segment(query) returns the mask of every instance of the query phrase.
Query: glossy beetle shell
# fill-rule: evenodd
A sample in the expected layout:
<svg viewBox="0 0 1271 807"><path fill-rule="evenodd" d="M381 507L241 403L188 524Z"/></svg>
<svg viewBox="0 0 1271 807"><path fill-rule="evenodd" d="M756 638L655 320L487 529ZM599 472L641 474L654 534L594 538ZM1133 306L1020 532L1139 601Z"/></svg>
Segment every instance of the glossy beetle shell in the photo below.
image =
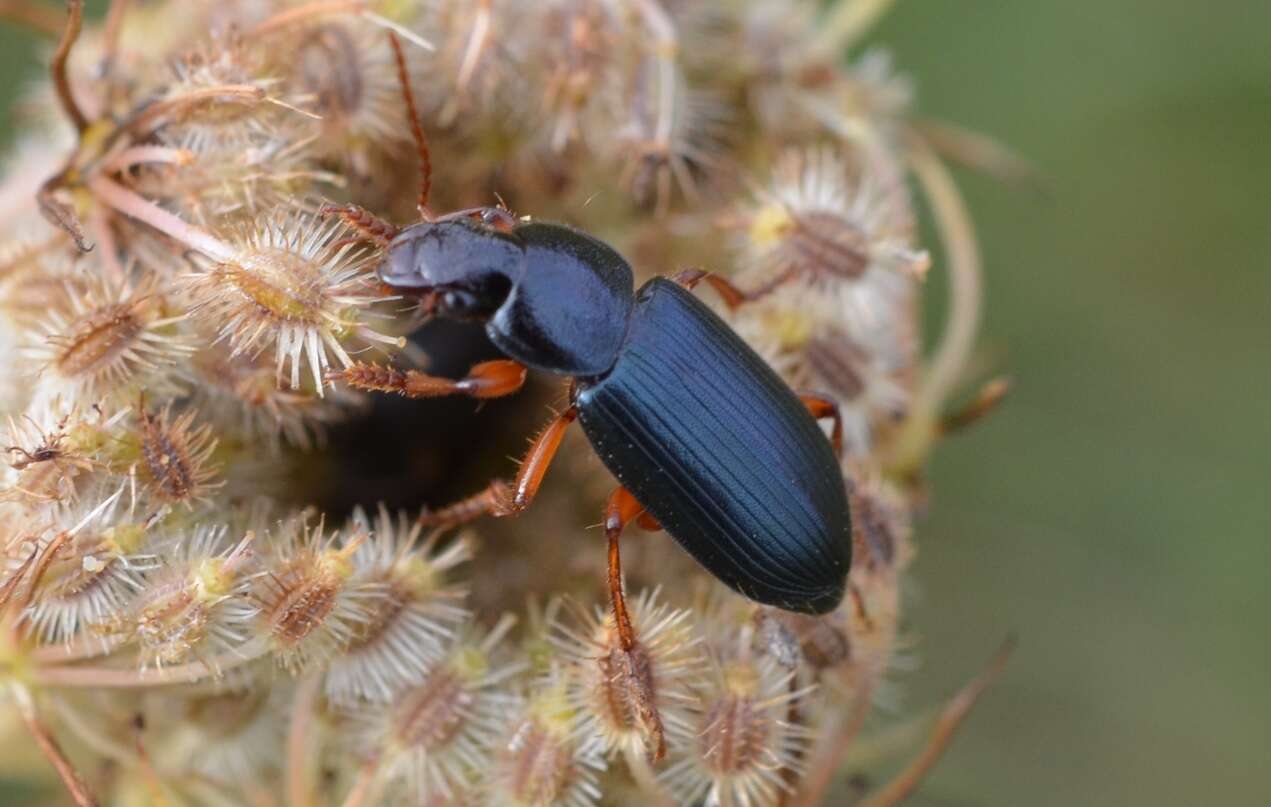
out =
<svg viewBox="0 0 1271 807"><path fill-rule="evenodd" d="M609 370L616 361L624 339L633 304L633 273L624 259L608 245L582 232L561 225L532 222L518 225L511 235L524 250L524 271L511 290L510 295L485 326L489 337L505 354L531 367L576 377L597 376Z"/></svg>
<svg viewBox="0 0 1271 807"><path fill-rule="evenodd" d="M736 591L759 602L794 611L823 613L833 609L843 597L851 550L850 517L843 478L833 449L803 404L759 356L704 304L673 282L655 278L640 289L624 346L613 369L604 378L581 386L577 399L580 423L604 463L647 510L705 568Z"/></svg>

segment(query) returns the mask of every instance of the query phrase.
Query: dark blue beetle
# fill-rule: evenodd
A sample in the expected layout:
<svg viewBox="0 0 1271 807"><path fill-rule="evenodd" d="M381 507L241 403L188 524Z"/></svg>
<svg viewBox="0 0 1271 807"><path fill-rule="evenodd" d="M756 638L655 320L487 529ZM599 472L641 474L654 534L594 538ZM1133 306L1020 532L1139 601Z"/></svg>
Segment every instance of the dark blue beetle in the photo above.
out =
<svg viewBox="0 0 1271 807"><path fill-rule="evenodd" d="M634 291L631 267L612 247L572 227L517 219L503 209L481 208L433 218L427 211L428 149L419 136L425 176L419 203L425 220L399 231L355 207L329 208L388 248L379 277L393 292L418 297L425 313L482 322L495 345L510 358L481 363L459 381L359 363L338 376L356 387L422 397L462 393L482 398L506 395L521 388L527 366L571 378L570 404L537 438L511 487L499 480L482 493L432 516L435 522L458 522L487 511L506 516L529 505L568 425L577 418L602 461L621 483L607 504L605 526L609 544L609 582L622 642L628 649L635 642L622 594L618 538L633 518L650 528L660 525L707 570L736 591L756 601L788 610L818 614L833 610L844 595L851 550L849 508L836 450L842 434L836 405L820 396L797 396L732 329L689 291L705 278L734 306L747 297L722 279L697 270L652 280ZM813 417L835 417L833 449Z"/></svg>

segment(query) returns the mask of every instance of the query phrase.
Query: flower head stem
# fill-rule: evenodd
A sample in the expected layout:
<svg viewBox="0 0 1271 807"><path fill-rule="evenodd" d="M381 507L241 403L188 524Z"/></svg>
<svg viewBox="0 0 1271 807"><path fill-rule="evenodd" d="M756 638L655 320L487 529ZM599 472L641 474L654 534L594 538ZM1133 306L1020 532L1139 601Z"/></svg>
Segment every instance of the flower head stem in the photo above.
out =
<svg viewBox="0 0 1271 807"><path fill-rule="evenodd" d="M266 655L271 647L266 639L256 639L243 646L207 660L160 668L132 669L113 667L71 666L54 666L38 667L32 675L39 684L52 687L131 688L192 683L214 677L234 668L246 665Z"/></svg>
<svg viewBox="0 0 1271 807"><path fill-rule="evenodd" d="M116 210L149 225L160 232L214 260L223 262L231 260L235 253L231 246L205 230L186 222L107 177L98 175L88 180L88 187L95 197Z"/></svg>
<svg viewBox="0 0 1271 807"><path fill-rule="evenodd" d="M79 807L96 807L99 803L89 790L48 729L38 717L30 693L20 684L15 683L10 686L13 698L23 722L31 733L41 751L54 767L75 804Z"/></svg>
<svg viewBox="0 0 1271 807"><path fill-rule="evenodd" d="M377 803L377 792L379 788L379 774L382 757L377 754L366 761L360 768L352 786L343 802L343 807L363 807L363 805Z"/></svg>
<svg viewBox="0 0 1271 807"><path fill-rule="evenodd" d="M64 112L79 133L83 133L88 127L89 121L76 100L68 77L67 64L71 50L78 38L82 27L83 9L83 0L68 0L66 25L51 61L51 72L57 96Z"/></svg>
<svg viewBox="0 0 1271 807"><path fill-rule="evenodd" d="M847 708L838 707L822 723L820 732L827 739L819 745L820 752L811 762L800 786L799 797L792 803L797 807L815 807L825 802L826 795L865 722L872 705L874 686L868 686L855 693L855 701Z"/></svg>
<svg viewBox="0 0 1271 807"><path fill-rule="evenodd" d="M819 36L810 51L814 56L834 60L841 59L844 51L851 46L890 9L896 0L839 0L828 13L821 28Z"/></svg>
<svg viewBox="0 0 1271 807"><path fill-rule="evenodd" d="M152 145L142 145L128 148L113 157L106 166L107 172L118 172L141 164L166 164L180 166L189 165L194 159L194 154L188 150L184 149Z"/></svg>
<svg viewBox="0 0 1271 807"><path fill-rule="evenodd" d="M399 36L426 50L434 50L432 44L404 26L369 10L367 0L318 0L286 9L267 18L249 30L247 35L253 37L266 35L286 28L292 25L331 15L358 14L380 27L393 32Z"/></svg>
<svg viewBox="0 0 1271 807"><path fill-rule="evenodd" d="M890 782L877 792L860 803L860 807L894 807L909 797L940 758L960 726L983 694L1000 676L1015 646L1015 639L1010 636L997 652L986 669L964 687L949 703L939 718L922 752Z"/></svg>
<svg viewBox="0 0 1271 807"><path fill-rule="evenodd" d="M948 169L919 137L912 136L907 139L909 161L915 176L926 193L942 243L946 247L950 297L946 324L905 424L897 437L890 463L893 470L902 475L908 474L921 465L939 431L940 409L959 380L971 355L979 325L982 288L981 257L968 211Z"/></svg>
<svg viewBox="0 0 1271 807"><path fill-rule="evenodd" d="M295 692L287 741L287 802L294 807L310 807L314 802L314 793L311 782L317 745L312 730L318 698L321 692L322 677L318 675L310 675L301 681Z"/></svg>

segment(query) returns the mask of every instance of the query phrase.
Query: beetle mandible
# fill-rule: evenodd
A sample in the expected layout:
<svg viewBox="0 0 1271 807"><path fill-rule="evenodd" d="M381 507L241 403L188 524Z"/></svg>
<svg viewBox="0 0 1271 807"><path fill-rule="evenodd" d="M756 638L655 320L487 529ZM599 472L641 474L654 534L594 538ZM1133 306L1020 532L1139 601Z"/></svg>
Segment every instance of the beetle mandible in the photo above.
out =
<svg viewBox="0 0 1271 807"><path fill-rule="evenodd" d="M844 595L851 554L850 514L838 457L842 438L837 406L823 395L797 395L727 324L690 292L704 279L733 307L753 298L724 279L696 269L652 279L635 291L631 267L612 247L572 227L517 218L503 208L474 208L435 217L427 207L432 167L397 43L393 42L422 171L419 204L422 222L399 229L352 205L324 207L388 250L378 278L396 293L417 298L424 313L481 322L492 341L508 358L480 363L459 381L360 362L332 376L359 388L425 398L458 393L484 399L511 394L523 385L528 367L570 378L569 404L536 439L511 485L498 480L474 496L431 516L436 523L456 523L484 513L509 516L531 503L568 426L577 419L604 464L621 483L606 504L604 523L608 544L608 585L621 643L629 651L635 641L622 591L619 537L633 519L648 529L663 528L708 571L745 597L783 609L820 615L835 608ZM815 419L834 418L833 437L828 441Z"/></svg>

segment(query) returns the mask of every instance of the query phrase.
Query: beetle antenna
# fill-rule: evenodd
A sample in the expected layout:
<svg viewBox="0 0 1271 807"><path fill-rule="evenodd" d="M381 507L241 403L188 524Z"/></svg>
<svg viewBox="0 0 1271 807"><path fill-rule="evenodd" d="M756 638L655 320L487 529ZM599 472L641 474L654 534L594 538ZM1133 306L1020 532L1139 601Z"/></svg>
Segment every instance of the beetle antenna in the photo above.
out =
<svg viewBox="0 0 1271 807"><path fill-rule="evenodd" d="M407 109L412 135L416 145L420 162L421 177L417 207L423 220L430 222L434 217L428 206L431 184L432 169L429 146L424 133L409 80L404 55L397 35L389 30L388 37L394 53L400 86Z"/></svg>

